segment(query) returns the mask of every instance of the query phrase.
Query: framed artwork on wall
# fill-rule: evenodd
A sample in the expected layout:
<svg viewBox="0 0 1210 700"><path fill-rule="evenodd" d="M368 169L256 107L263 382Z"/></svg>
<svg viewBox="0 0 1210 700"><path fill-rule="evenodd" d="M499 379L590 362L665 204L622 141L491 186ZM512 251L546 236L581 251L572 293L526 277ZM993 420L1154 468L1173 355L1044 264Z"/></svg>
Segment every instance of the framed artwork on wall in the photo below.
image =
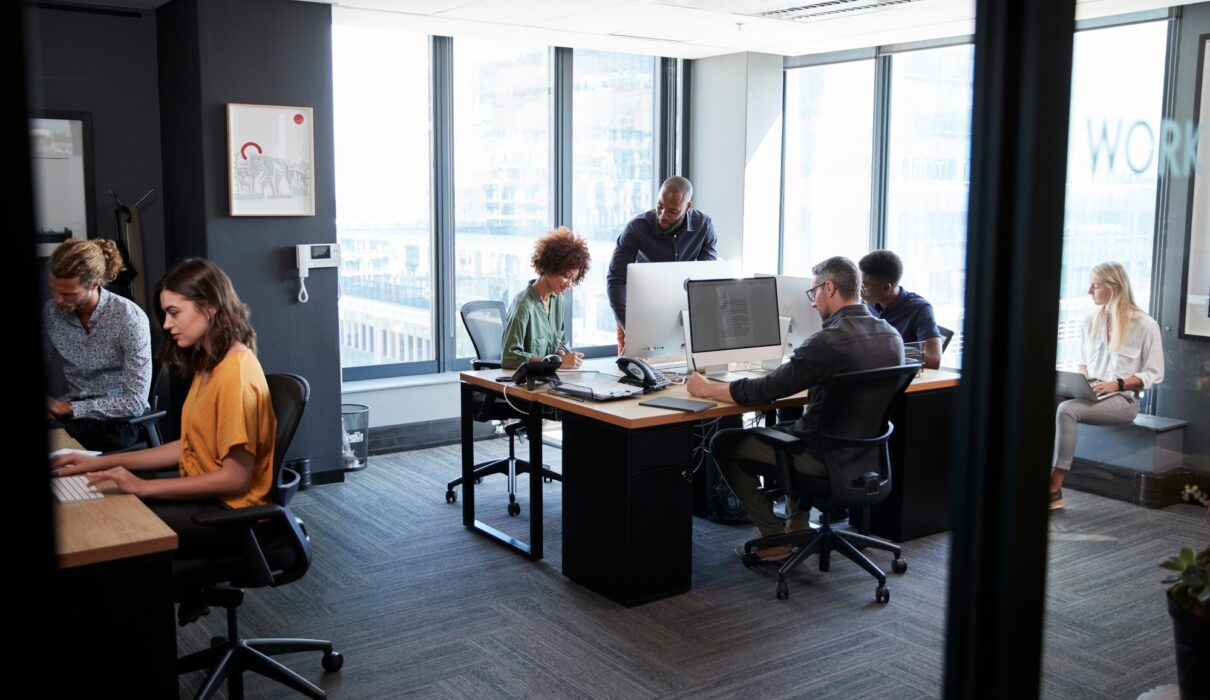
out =
<svg viewBox="0 0 1210 700"><path fill-rule="evenodd" d="M60 243L70 238L86 239L97 235L95 213L91 117L88 112L34 111L29 120L29 127L35 210L35 237L38 257L48 257Z"/></svg>
<svg viewBox="0 0 1210 700"><path fill-rule="evenodd" d="M229 103L227 107L228 131L229 200L231 216L313 216L315 212L314 177L314 133L312 108L302 107Z"/></svg>
<svg viewBox="0 0 1210 700"><path fill-rule="evenodd" d="M1197 154L1197 172L1192 174L1192 196L1186 245L1186 268L1184 276L1181 337L1210 337L1210 149L1207 145L1207 134L1203 134ZM1200 50L1198 91L1194 123L1205 125L1210 117L1210 36L1203 35Z"/></svg>

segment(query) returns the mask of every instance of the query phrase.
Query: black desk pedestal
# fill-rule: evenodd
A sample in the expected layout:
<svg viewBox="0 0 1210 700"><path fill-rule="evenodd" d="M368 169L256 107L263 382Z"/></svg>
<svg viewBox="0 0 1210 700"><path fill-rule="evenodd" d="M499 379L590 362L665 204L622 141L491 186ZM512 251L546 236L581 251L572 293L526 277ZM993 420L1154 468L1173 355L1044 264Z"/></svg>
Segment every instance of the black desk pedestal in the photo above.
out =
<svg viewBox="0 0 1210 700"><path fill-rule="evenodd" d="M899 542L950 530L950 497L951 441L958 388L950 388L907 393L893 407L890 419L895 427L889 445L892 470L892 489L887 498L870 509L870 534ZM860 527L861 513L854 511L851 515L853 527Z"/></svg>
<svg viewBox="0 0 1210 700"><path fill-rule="evenodd" d="M55 650L49 654L52 674L44 681L51 697L177 698L179 692L176 668L176 630L172 586L172 552L162 553L60 570L56 610L57 620Z"/></svg>
<svg viewBox="0 0 1210 700"><path fill-rule="evenodd" d="M693 441L692 423L632 431L563 412L563 572L569 579L621 604L631 606L688 591L691 586L692 517L693 497L689 478Z"/></svg>

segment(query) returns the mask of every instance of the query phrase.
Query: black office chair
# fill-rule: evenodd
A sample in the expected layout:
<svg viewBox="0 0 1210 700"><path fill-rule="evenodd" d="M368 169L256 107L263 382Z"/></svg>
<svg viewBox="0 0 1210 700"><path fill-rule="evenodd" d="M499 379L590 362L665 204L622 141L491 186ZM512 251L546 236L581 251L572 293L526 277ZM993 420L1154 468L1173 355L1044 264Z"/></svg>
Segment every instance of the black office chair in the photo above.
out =
<svg viewBox="0 0 1210 700"><path fill-rule="evenodd" d="M875 599L882 604L889 601L886 576L858 547L869 547L894 553L892 571L902 574L908 568L900 547L884 540L852 531L833 530L828 513L840 509L864 508L863 523L869 522L868 507L879 502L890 493L892 482L887 443L894 429L888 418L892 404L904 392L919 369L915 364L834 375L829 381L828 393L819 408L818 434L827 471L827 477L810 476L794 471L792 454L803 447L800 438L771 428L759 427L751 431L757 438L774 449L777 466L767 472L776 479L777 489L786 496L787 509L792 508L801 493L811 496L813 505L823 513L819 529L765 537L745 542L743 563L749 567L760 561L753 548L784 545L798 548L778 571L777 599L788 599L787 573L813 554L819 554L819 571L829 571L831 551L836 551L858 564L878 580Z"/></svg>
<svg viewBox="0 0 1210 700"><path fill-rule="evenodd" d="M162 445L162 438L159 428L159 421L167 415L167 411L159 408L160 398L164 393L168 384L168 366L155 362L153 366L153 378L148 399L149 408L141 415L128 418L126 422L136 428L140 434L139 439L130 446L112 452L119 453L140 450Z"/></svg>
<svg viewBox="0 0 1210 700"><path fill-rule="evenodd" d="M258 673L313 698L326 697L323 690L274 659L274 655L307 651L323 652L322 665L327 673L341 669L344 657L333 649L330 641L309 639L243 639L239 636L237 614L246 587L276 587L297 580L305 574L311 563L309 538L301 521L285 505L298 483L298 475L281 465L309 398L310 386L303 377L291 374L266 375L277 422L274 446L272 504L193 516L196 523L227 529L241 549L225 557L174 560L173 575L178 595L186 591L199 597L204 606L220 606L227 610L228 636L213 638L211 647L178 659L178 674L209 668L209 674L195 697L199 699L212 697L226 678L229 698L243 697L243 671ZM182 608L177 614L182 626L205 611Z"/></svg>
<svg viewBox="0 0 1210 700"><path fill-rule="evenodd" d="M501 421L509 442L509 453L507 458L492 460L476 465L474 471L476 483L485 476L496 474L506 474L509 499L507 511L511 517L520 514L520 507L515 498L517 475L530 472L530 462L515 457L515 441L518 434L525 431L523 415L495 396L476 393L474 420L481 422ZM460 311L462 319L476 352L476 359L471 362L475 370L500 369L506 305L498 301L472 301L463 305ZM458 499L454 488L463 483L463 477L458 477L447 484L446 501L451 504ZM547 482L562 481L561 475L543 466L540 473ZM532 410L528 404L518 406L523 410Z"/></svg>
<svg viewBox="0 0 1210 700"><path fill-rule="evenodd" d="M944 353L953 337L955 333L954 331L941 326L936 326L942 335L943 343L942 353Z"/></svg>

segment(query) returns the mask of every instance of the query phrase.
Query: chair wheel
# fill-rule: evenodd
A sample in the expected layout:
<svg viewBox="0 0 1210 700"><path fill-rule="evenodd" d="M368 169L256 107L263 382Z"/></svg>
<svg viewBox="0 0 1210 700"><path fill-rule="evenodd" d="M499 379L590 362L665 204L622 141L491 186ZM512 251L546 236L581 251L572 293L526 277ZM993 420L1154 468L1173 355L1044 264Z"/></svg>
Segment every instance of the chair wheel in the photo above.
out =
<svg viewBox="0 0 1210 700"><path fill-rule="evenodd" d="M740 558L745 567L750 568L760 563L760 559L755 552L747 552Z"/></svg>
<svg viewBox="0 0 1210 700"><path fill-rule="evenodd" d="M448 489L445 495L445 499L447 503L452 503L456 502L457 498L457 493L452 489Z"/></svg>
<svg viewBox="0 0 1210 700"><path fill-rule="evenodd" d="M514 502L510 502L507 507L507 511L510 516L517 516L521 511L520 505Z"/></svg>
<svg viewBox="0 0 1210 700"><path fill-rule="evenodd" d="M896 557L892 563L892 571L897 574L904 574L907 570L907 565L906 560L902 557Z"/></svg>
<svg viewBox="0 0 1210 700"><path fill-rule="evenodd" d="M787 582L783 580L779 580L777 586L776 596L778 600L787 600L789 596L788 586Z"/></svg>
<svg viewBox="0 0 1210 700"><path fill-rule="evenodd" d="M322 665L326 673L338 671L342 668L344 660L341 653L333 651L324 655L322 659Z"/></svg>
<svg viewBox="0 0 1210 700"><path fill-rule="evenodd" d="M878 603L885 604L889 602L890 594L889 589L885 586L878 586L876 590L876 600Z"/></svg>

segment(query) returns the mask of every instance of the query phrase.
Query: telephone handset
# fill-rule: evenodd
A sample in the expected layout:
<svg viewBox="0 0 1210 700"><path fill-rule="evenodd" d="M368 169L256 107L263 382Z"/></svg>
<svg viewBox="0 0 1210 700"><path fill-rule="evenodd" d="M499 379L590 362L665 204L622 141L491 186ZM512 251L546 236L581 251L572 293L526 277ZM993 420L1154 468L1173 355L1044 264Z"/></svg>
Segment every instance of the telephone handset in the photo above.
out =
<svg viewBox="0 0 1210 700"><path fill-rule="evenodd" d="M665 388L671 383L668 378L640 359L627 357L618 357L617 364L624 374L618 381L641 387L649 392Z"/></svg>
<svg viewBox="0 0 1210 700"><path fill-rule="evenodd" d="M562 359L559 355L553 354L540 358L536 357L523 363L515 372L512 377L512 381L519 385L525 383L527 390L532 390L536 384L544 383L556 378L556 372L561 367Z"/></svg>

